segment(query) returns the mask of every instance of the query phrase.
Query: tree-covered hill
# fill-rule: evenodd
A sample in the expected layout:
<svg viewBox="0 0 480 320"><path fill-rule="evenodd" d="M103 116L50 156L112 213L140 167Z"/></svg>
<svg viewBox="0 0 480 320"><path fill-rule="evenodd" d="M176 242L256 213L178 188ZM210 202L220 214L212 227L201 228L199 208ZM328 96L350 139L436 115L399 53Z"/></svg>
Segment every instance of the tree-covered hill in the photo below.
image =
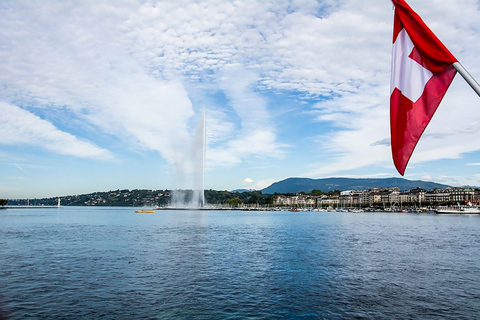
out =
<svg viewBox="0 0 480 320"><path fill-rule="evenodd" d="M98 192L86 194L37 199L10 199L8 203L13 206L18 205L43 206L56 206L59 198L62 206L158 206L166 206L170 204L171 194L171 190L126 190L117 190L105 192ZM205 199L208 204L222 204L237 203L266 205L272 203L272 195L264 194L260 191L234 192L210 190L205 190ZM187 198L191 190L187 190L186 194Z"/></svg>

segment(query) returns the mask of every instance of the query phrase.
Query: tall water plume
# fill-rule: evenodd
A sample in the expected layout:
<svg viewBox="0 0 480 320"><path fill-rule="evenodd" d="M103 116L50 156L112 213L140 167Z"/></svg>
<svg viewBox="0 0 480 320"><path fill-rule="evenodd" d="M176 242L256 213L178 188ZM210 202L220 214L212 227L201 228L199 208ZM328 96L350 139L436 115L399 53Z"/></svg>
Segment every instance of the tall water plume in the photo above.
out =
<svg viewBox="0 0 480 320"><path fill-rule="evenodd" d="M176 162L177 179L177 183L182 184L186 183L191 184L192 188L191 190L179 189L172 191L171 206L174 208L189 208L193 209L198 208L202 208L205 206L204 187L204 178L205 160L206 142L205 109L204 109L195 129L193 136L190 143L182 157Z"/></svg>

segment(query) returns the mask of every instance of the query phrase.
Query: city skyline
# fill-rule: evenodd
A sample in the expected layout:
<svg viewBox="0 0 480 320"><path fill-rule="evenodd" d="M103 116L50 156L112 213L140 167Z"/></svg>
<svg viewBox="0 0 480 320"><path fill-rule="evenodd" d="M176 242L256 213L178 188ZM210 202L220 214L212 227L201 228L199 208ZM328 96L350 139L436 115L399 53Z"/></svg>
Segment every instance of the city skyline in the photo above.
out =
<svg viewBox="0 0 480 320"><path fill-rule="evenodd" d="M218 190L259 189L289 177L350 177L354 178L399 177L391 158L389 139L389 107L393 12L391 1L276 1L256 3L248 1L118 2L8 1L0 3L1 22L0 113L0 198L36 198L119 189L170 189L190 187L177 171L189 171L188 154L197 121L205 107L207 141L205 179L205 188ZM479 98L458 74L413 154L404 178L437 182L455 186L480 185ZM479 1L409 0L409 4L453 54L478 81L480 77L480 66L477 58L480 51Z"/></svg>

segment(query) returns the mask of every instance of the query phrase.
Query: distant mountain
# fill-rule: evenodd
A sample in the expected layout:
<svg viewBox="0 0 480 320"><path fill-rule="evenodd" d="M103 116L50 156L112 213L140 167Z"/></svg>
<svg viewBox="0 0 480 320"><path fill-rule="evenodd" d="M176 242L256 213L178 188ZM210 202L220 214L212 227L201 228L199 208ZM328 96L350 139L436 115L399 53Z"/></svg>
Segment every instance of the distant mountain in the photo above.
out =
<svg viewBox="0 0 480 320"><path fill-rule="evenodd" d="M305 192L309 193L313 190L320 190L323 192L327 192L335 190L367 190L373 188L377 188L398 187L402 190L407 190L419 187L427 190L431 190L437 188L447 188L452 186L431 182L416 180L409 180L402 178L388 178L378 179L362 178L358 179L348 178L325 178L321 179L299 178L290 178L274 183L268 187L261 190L263 194L284 193L290 193Z"/></svg>

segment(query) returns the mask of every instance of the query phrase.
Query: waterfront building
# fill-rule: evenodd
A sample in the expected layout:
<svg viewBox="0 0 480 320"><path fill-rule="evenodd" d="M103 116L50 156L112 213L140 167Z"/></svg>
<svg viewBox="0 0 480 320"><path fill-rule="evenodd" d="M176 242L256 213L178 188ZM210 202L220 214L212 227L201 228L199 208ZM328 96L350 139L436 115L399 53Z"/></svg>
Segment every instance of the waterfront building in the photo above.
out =
<svg viewBox="0 0 480 320"><path fill-rule="evenodd" d="M369 192L367 191L355 190L350 190L346 191L342 191L340 194L339 199L339 203L341 207L350 207L363 206L369 203Z"/></svg>
<svg viewBox="0 0 480 320"><path fill-rule="evenodd" d="M280 195L273 199L273 205L276 206L281 207L286 206L290 206L291 204L291 200L289 196L281 195Z"/></svg>
<svg viewBox="0 0 480 320"><path fill-rule="evenodd" d="M462 203L475 202L475 192L473 188L452 188L454 189L450 189L450 201L455 202Z"/></svg>
<svg viewBox="0 0 480 320"><path fill-rule="evenodd" d="M315 207L317 202L317 197L304 195L300 194L296 194L298 195L290 196L280 195L275 198L274 197L273 204L274 206L285 207L297 207L306 208Z"/></svg>
<svg viewBox="0 0 480 320"><path fill-rule="evenodd" d="M438 189L438 188L429 191L425 193L425 198L426 202L431 203L442 203L450 201L450 193L449 189Z"/></svg>
<svg viewBox="0 0 480 320"><path fill-rule="evenodd" d="M369 205L371 206L375 204L381 203L382 197L382 195L380 191L371 190L369 193Z"/></svg>
<svg viewBox="0 0 480 320"><path fill-rule="evenodd" d="M317 200L317 206L320 207L327 208L325 207L330 207L334 208L338 207L340 203L339 198L338 196L319 196Z"/></svg>

